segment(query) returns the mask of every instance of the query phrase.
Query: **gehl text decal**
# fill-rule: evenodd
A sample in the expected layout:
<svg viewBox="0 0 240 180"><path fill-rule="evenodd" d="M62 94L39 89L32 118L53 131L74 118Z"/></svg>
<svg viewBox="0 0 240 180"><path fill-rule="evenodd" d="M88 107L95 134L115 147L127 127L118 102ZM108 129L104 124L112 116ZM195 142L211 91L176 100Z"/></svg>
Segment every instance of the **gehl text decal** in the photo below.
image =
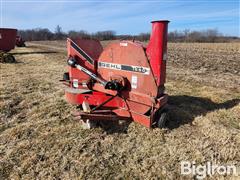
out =
<svg viewBox="0 0 240 180"><path fill-rule="evenodd" d="M150 68L143 67L139 66L125 65L121 64L117 64L106 62L98 62L98 67L101 68L111 69L120 70L135 72L140 73L147 75L150 74Z"/></svg>

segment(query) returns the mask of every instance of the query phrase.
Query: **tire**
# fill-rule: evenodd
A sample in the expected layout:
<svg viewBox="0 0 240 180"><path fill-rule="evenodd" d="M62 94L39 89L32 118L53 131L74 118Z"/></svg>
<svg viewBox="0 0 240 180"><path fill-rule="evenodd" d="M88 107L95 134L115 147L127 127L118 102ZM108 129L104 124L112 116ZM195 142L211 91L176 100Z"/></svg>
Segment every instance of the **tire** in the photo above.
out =
<svg viewBox="0 0 240 180"><path fill-rule="evenodd" d="M7 63L15 63L16 61L13 55L8 54L8 56L7 54L4 58L4 62Z"/></svg>
<svg viewBox="0 0 240 180"><path fill-rule="evenodd" d="M4 53L0 51L0 62L3 63L4 63Z"/></svg>
<svg viewBox="0 0 240 180"><path fill-rule="evenodd" d="M166 128L167 127L167 123L169 120L169 114L167 109L162 109L164 110L160 111L159 115L157 117L157 127L160 128Z"/></svg>

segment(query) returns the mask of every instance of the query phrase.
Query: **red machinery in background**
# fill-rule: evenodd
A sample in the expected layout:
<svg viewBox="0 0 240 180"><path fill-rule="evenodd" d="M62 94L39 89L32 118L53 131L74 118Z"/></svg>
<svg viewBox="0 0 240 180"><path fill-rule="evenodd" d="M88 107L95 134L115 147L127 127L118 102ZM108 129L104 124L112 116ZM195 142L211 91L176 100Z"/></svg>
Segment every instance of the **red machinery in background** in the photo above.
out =
<svg viewBox="0 0 240 180"><path fill-rule="evenodd" d="M26 47L25 42L21 36L16 36L16 46L19 47Z"/></svg>
<svg viewBox="0 0 240 180"><path fill-rule="evenodd" d="M17 33L17 29L4 28L0 28L0 62L6 62L11 63L15 62L15 57L8 53L9 51L15 48L16 38Z"/></svg>
<svg viewBox="0 0 240 180"><path fill-rule="evenodd" d="M72 104L81 105L83 110L74 113L75 118L80 119L88 123L90 128L92 122L104 120L128 120L130 119L150 128L156 126L161 128L165 127L168 115L167 105L168 95L164 93L164 85L166 77L167 45L167 31L169 21L152 21L152 31L149 43L146 47L139 42L127 41L114 42L110 44L103 50L99 41L78 39L74 40L68 39L67 43L69 72L64 74L64 84L66 85L65 94L67 101Z"/></svg>

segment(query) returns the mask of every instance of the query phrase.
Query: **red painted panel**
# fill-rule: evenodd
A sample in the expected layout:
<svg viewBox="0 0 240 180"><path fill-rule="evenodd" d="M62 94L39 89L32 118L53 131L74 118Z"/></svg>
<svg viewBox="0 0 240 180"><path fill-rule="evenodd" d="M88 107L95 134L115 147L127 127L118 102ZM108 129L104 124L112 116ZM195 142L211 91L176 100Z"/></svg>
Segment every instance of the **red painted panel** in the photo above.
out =
<svg viewBox="0 0 240 180"><path fill-rule="evenodd" d="M14 49L16 42L17 29L1 28L0 29L0 50L6 52L10 51L10 50Z"/></svg>

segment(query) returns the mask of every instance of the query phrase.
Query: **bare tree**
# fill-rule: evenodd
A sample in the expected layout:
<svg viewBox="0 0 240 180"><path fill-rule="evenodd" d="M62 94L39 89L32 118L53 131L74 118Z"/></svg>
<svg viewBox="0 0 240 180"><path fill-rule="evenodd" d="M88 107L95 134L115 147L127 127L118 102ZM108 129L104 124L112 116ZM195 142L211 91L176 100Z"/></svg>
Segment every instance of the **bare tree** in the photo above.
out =
<svg viewBox="0 0 240 180"><path fill-rule="evenodd" d="M111 40L115 39L116 33L117 32L110 30L106 30L108 31L99 31L93 34L92 35L93 38L100 40Z"/></svg>
<svg viewBox="0 0 240 180"><path fill-rule="evenodd" d="M187 29L183 30L183 31L185 42L188 40L189 36L189 34L190 30L188 29Z"/></svg>
<svg viewBox="0 0 240 180"><path fill-rule="evenodd" d="M68 32L68 36L71 38L78 38L76 37L80 38L85 39L90 39L91 37L91 36L88 32L83 30L79 31L76 31L72 30Z"/></svg>
<svg viewBox="0 0 240 180"><path fill-rule="evenodd" d="M140 33L136 38L137 40L142 41L146 41L150 39L150 33Z"/></svg>
<svg viewBox="0 0 240 180"><path fill-rule="evenodd" d="M64 38L64 34L61 27L58 25L57 25L55 29L55 39L60 40Z"/></svg>

